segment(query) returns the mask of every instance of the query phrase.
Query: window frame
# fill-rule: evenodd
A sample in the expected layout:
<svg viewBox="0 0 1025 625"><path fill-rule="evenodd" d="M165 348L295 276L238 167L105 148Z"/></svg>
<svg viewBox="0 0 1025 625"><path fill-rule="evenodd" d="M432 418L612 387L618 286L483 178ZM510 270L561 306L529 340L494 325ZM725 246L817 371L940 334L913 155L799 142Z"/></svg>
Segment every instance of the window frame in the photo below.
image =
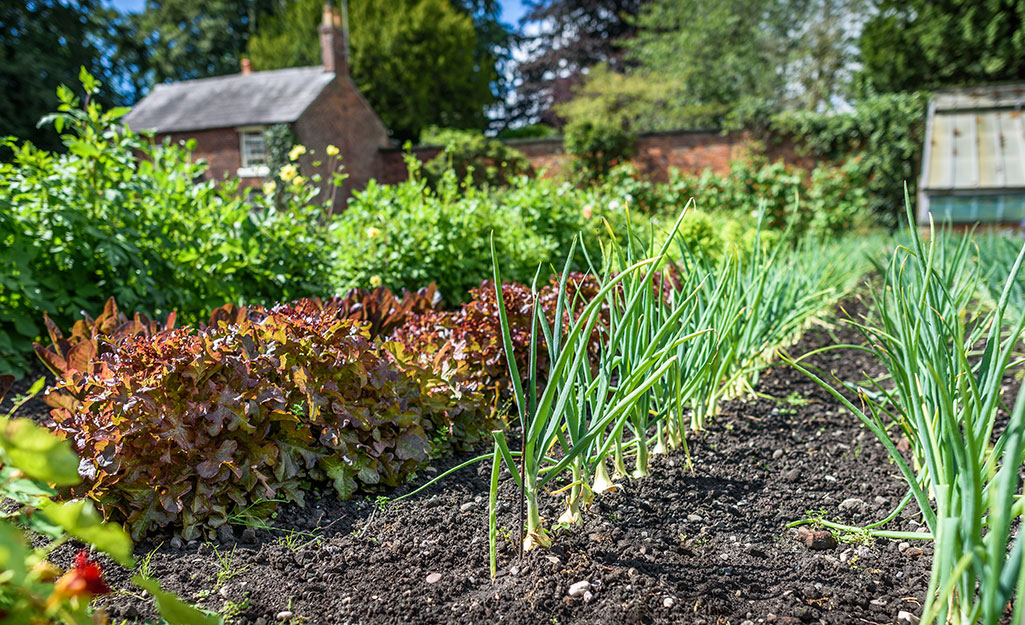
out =
<svg viewBox="0 0 1025 625"><path fill-rule="evenodd" d="M267 156L266 143L263 139L263 134L267 127L262 126L246 126L237 128L239 139L240 167L236 174L241 178L265 178L270 174L267 162ZM260 135L263 146L263 154L254 154L247 143L247 136Z"/></svg>

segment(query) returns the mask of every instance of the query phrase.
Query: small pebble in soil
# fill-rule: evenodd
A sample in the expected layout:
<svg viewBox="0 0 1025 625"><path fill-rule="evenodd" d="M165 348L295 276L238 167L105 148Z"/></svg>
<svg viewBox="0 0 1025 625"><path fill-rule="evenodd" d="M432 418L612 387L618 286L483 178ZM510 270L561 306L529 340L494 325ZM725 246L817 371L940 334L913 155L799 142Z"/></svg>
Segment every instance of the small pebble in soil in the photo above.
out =
<svg viewBox="0 0 1025 625"><path fill-rule="evenodd" d="M475 503L471 501L472 502L467 502L462 504L459 509L460 509L460 512L466 512L474 508L475 504Z"/></svg>
<svg viewBox="0 0 1025 625"><path fill-rule="evenodd" d="M242 534L242 542L246 544L254 544L257 542L256 531L252 528L246 528Z"/></svg>
<svg viewBox="0 0 1025 625"><path fill-rule="evenodd" d="M673 607L675 604L675 599L672 597L665 597L663 601L663 606L668 609Z"/></svg>
<svg viewBox="0 0 1025 625"><path fill-rule="evenodd" d="M913 625L919 621L912 613L905 611L899 611L896 620L898 624L907 625Z"/></svg>
<svg viewBox="0 0 1025 625"><path fill-rule="evenodd" d="M784 454L783 450L781 449L777 449L772 453L772 458L775 460L781 458Z"/></svg>
<svg viewBox="0 0 1025 625"><path fill-rule="evenodd" d="M900 552L902 553L907 551L910 547L910 543L906 542L900 542L897 547Z"/></svg>
<svg viewBox="0 0 1025 625"><path fill-rule="evenodd" d="M864 501L859 498L849 498L842 500L838 507L842 511L854 511L858 510L864 506Z"/></svg>
<svg viewBox="0 0 1025 625"><path fill-rule="evenodd" d="M816 529L812 529L805 527L799 527L797 534L798 539L808 548L814 550L829 550L837 547L837 542L834 536L828 530Z"/></svg>
<svg viewBox="0 0 1025 625"><path fill-rule="evenodd" d="M181 537L176 535L171 538L170 543L170 548L177 550L182 550L184 547L184 543Z"/></svg>
<svg viewBox="0 0 1025 625"><path fill-rule="evenodd" d="M521 568L517 565L513 565L509 570L510 575L515 576L519 575Z"/></svg>
<svg viewBox="0 0 1025 625"><path fill-rule="evenodd" d="M883 505L887 503L887 499L882 496L878 495L874 498L874 502L878 505Z"/></svg>
<svg viewBox="0 0 1025 625"><path fill-rule="evenodd" d="M689 514L687 517L687 521L692 522L700 522L704 519L700 516L695 514Z"/></svg>
<svg viewBox="0 0 1025 625"><path fill-rule="evenodd" d="M434 584L441 580L441 573L431 573L427 575L425 582L429 584Z"/></svg>
<svg viewBox="0 0 1025 625"><path fill-rule="evenodd" d="M567 594L571 597L582 597L591 587L591 583L585 580L581 580L569 586Z"/></svg>
<svg viewBox="0 0 1025 625"><path fill-rule="evenodd" d="M824 479L829 482L836 482L837 480L838 479L834 476L830 475L826 475L825 474Z"/></svg>
<svg viewBox="0 0 1025 625"><path fill-rule="evenodd" d="M285 621L291 619L293 616L293 612L288 610L283 610L276 614L275 618L280 621Z"/></svg>

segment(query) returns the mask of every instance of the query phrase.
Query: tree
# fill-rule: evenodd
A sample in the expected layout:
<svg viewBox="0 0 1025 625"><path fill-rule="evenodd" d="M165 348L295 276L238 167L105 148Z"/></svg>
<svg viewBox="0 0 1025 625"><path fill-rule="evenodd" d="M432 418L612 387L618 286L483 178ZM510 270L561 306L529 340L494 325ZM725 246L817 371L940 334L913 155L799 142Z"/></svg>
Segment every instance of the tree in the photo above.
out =
<svg viewBox="0 0 1025 625"><path fill-rule="evenodd" d="M641 71L657 78L678 105L678 124L684 126L706 126L720 123L723 117L736 106L746 100L772 101L780 103L786 99L788 84L787 68L796 48L796 39L791 36L807 4L799 0L723 0L713 3L696 0L655 0L644 7L637 19L638 31L636 37L627 44Z"/></svg>
<svg viewBox="0 0 1025 625"><path fill-rule="evenodd" d="M531 0L529 10L521 22L521 30L534 33L523 37L522 50L527 59L517 65L519 83L509 115L513 119L531 122L559 123L552 106L570 100L573 86L579 82L587 69L602 62L613 70L623 71L624 41L635 33L636 28L632 21L647 0Z"/></svg>
<svg viewBox="0 0 1025 625"><path fill-rule="evenodd" d="M858 53L857 39L868 15L871 0L810 0L802 8L802 15L791 36L795 41L787 72L794 92L792 100L799 108L810 110L822 110L832 108L836 100L848 97Z"/></svg>
<svg viewBox="0 0 1025 625"><path fill-rule="evenodd" d="M274 0L206 0L199 2L192 0L147 0L145 11L132 17L137 45L146 50L145 59L140 62L134 79L145 88L156 83L185 80L226 74L237 73L248 41L254 32L259 20L273 13L278 3Z"/></svg>
<svg viewBox="0 0 1025 625"><path fill-rule="evenodd" d="M1025 79L1025 0L977 0L970 2L959 0L878 0L876 15L866 24L859 40L862 69L858 76L858 87L864 93L884 93Z"/></svg>
<svg viewBox="0 0 1025 625"><path fill-rule="evenodd" d="M0 2L0 137L11 135L31 141L43 149L53 149L59 146L58 136L50 129L36 129L37 121L59 104L55 95L58 85L75 85L82 65L93 75L105 76L100 45L95 35L102 30L103 18L109 16L98 0L79 0L68 2L53 0L39 0L31 2Z"/></svg>
<svg viewBox="0 0 1025 625"><path fill-rule="evenodd" d="M432 126L471 129L486 128L485 108L496 99L491 86L497 78L494 54L481 58L478 36L472 17L467 10L455 8L449 0L397 0L387 3L370 0L350 0L349 5L351 70L354 81L397 139L416 141L423 127ZM284 13L266 22L247 49L255 69L262 70L320 63L320 54L316 28L321 16L322 0L299 0L290 4Z"/></svg>

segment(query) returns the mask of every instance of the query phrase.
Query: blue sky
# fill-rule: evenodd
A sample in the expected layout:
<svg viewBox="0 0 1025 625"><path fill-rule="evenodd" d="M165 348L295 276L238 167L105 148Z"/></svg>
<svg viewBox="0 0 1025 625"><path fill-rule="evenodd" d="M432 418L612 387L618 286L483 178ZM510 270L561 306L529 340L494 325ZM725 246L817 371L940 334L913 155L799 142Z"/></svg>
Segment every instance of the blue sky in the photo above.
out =
<svg viewBox="0 0 1025 625"><path fill-rule="evenodd" d="M502 20L514 26L518 26L518 21L525 11L522 0L499 0L502 7ZM145 0L112 0L112 4L118 9L122 11L136 12L141 11L145 4Z"/></svg>

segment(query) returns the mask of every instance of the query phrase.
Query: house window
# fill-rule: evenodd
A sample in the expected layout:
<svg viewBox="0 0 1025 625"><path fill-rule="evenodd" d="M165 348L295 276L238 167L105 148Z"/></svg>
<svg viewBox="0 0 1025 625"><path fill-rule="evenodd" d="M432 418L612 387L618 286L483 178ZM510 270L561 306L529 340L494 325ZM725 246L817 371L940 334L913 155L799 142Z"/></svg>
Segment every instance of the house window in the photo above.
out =
<svg viewBox="0 0 1025 625"><path fill-rule="evenodd" d="M263 128L245 128L240 130L240 141L241 167L236 174L240 177L265 177L270 173L267 164L267 155Z"/></svg>

